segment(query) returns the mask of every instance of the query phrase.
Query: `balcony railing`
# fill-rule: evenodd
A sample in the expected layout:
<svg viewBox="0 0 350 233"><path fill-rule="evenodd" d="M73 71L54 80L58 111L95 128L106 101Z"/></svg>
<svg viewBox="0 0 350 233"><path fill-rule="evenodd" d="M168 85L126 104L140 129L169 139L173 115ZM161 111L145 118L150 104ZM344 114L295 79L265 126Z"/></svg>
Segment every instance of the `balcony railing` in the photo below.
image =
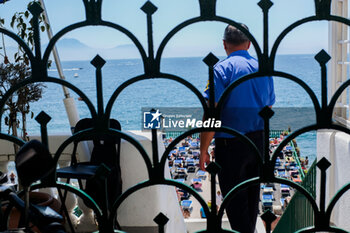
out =
<svg viewBox="0 0 350 233"><path fill-rule="evenodd" d="M305 228L314 225L314 213L311 205L307 199L303 195L298 192L296 192L293 196L278 223L275 228L273 232L278 233L288 233L295 232L299 229ZM312 194L313 197L316 198L316 159L309 169L301 185Z"/></svg>

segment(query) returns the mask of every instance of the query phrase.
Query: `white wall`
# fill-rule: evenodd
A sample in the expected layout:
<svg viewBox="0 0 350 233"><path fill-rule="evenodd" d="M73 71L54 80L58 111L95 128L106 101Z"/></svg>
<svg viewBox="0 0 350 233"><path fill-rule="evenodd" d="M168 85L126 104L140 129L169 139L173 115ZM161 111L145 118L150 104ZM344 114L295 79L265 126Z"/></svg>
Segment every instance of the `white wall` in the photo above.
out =
<svg viewBox="0 0 350 233"><path fill-rule="evenodd" d="M186 232L186 228L179 204L177 198L175 187L169 186L156 186L148 187L134 193L125 200L118 210L118 221L123 226L131 226L135 227L150 226L156 226L153 220L161 211L165 215L170 219L166 225L165 232L172 233ZM121 164L123 184L123 193L132 186L140 182L148 179L148 176L144 160L134 146L123 140L121 147ZM152 151L151 136L150 132L130 131L132 132L128 132L133 138L137 139L147 152L152 161ZM162 141L161 134L158 134L158 148L159 156L161 156L165 149ZM165 173L166 177L170 178L169 166L166 166Z"/></svg>
<svg viewBox="0 0 350 233"><path fill-rule="evenodd" d="M326 157L330 161L332 165L327 171L326 200L326 206L328 206L329 202L344 185L350 183L350 135L341 132L330 130L319 130L317 134L317 158L319 161L322 157ZM350 232L350 189L340 198L333 211L331 221L337 226ZM319 169L318 172L317 194L319 198L319 190L320 186L319 181Z"/></svg>

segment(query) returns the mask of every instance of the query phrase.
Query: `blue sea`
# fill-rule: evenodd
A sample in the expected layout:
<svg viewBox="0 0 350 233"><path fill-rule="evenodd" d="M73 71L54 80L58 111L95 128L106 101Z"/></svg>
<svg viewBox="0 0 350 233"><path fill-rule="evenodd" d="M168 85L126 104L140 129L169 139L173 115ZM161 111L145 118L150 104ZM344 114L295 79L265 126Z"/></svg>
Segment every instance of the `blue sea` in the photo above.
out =
<svg viewBox="0 0 350 233"><path fill-rule="evenodd" d="M118 98L113 107L112 116L120 121L123 130L141 130L141 107L200 107L200 102L192 92L182 85L173 81L162 79L153 79L136 83L126 88ZM43 110L53 118L48 125L48 134L70 133L70 128L63 103L64 95L60 85L49 83L43 94L43 98L38 102L32 104L31 109L36 117ZM321 79L320 68L313 55L281 55L276 58L276 70L292 74L307 83L320 99ZM110 97L117 87L127 80L143 73L142 61L138 59L130 59L128 60L107 60L102 70L104 105L106 105ZM200 91L204 90L208 79L208 68L199 56L190 58L163 58L161 65L161 71L179 76L190 82ZM65 61L63 65L66 80L80 88L91 100L96 105L96 87L95 70L89 61ZM304 90L295 83L284 78L274 77L276 100L275 108L312 107L312 102ZM299 136L297 140L302 156L309 156L311 161L316 155L316 133L312 132ZM80 118L89 117L90 113L84 103L78 100L78 96L70 90L71 96L75 98ZM28 119L28 135L39 134L40 130L37 122L33 119ZM49 76L59 77L54 65L49 70Z"/></svg>

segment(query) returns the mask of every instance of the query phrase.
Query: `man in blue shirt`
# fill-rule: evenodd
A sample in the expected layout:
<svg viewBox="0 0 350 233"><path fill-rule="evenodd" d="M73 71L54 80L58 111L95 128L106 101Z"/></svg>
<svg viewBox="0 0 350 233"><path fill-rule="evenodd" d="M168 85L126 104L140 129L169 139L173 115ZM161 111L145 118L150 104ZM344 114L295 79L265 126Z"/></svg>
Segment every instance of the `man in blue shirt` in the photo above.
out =
<svg viewBox="0 0 350 233"><path fill-rule="evenodd" d="M244 134L253 142L262 153L264 124L262 119L258 114L264 106L273 106L275 99L273 81L271 77L259 77L243 82L230 93L225 102L221 115L222 126L230 127ZM205 165L210 164L210 156L208 153L208 148L214 136L215 138L215 160L222 168L218 174L220 187L224 197L233 187L246 180L259 175L259 169L256 157L250 148L242 143L236 138L229 134L223 133L206 132L201 134L200 157L200 168L205 171ZM225 28L223 44L228 57L214 66L215 103L216 104L227 86L239 78L258 71L258 64L257 60L249 55L248 50L250 46L250 42L246 35L233 26L229 25ZM256 186L240 191L230 202L226 210L232 229L241 232L247 233L254 232L255 228L258 211L259 195L260 190L258 184ZM209 99L209 88L207 87L203 94L206 99ZM249 30L243 23L242 26Z"/></svg>

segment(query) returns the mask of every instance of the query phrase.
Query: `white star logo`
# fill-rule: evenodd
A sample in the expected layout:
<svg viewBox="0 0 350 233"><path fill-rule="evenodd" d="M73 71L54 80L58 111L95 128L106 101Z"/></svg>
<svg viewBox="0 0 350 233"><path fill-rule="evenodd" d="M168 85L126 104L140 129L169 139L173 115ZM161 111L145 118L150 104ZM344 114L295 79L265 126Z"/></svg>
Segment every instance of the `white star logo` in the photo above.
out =
<svg viewBox="0 0 350 233"><path fill-rule="evenodd" d="M159 120L159 116L163 115L160 113L159 112L158 108L157 111L155 113L151 113L151 114L153 117L150 122L152 122L157 119L158 122Z"/></svg>

